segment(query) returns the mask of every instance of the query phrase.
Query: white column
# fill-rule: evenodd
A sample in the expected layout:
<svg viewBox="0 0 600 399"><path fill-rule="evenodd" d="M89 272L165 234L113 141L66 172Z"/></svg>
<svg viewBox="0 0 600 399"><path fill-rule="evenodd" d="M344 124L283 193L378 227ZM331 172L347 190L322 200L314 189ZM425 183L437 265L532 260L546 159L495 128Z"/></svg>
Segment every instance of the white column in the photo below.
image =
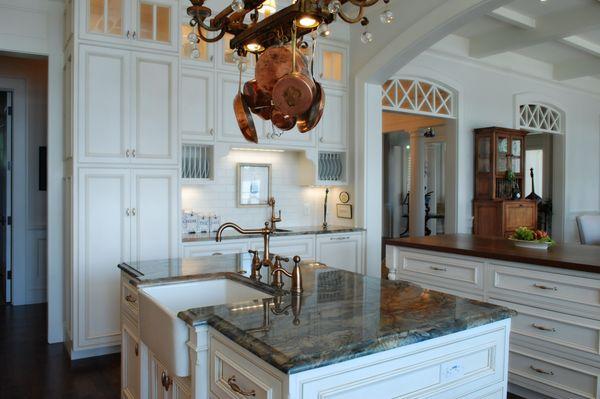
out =
<svg viewBox="0 0 600 399"><path fill-rule="evenodd" d="M420 236L424 236L425 232L424 228L425 218L425 181L424 177L425 163L424 139L422 133L418 132L410 132L411 174L409 208L409 235L413 237Z"/></svg>

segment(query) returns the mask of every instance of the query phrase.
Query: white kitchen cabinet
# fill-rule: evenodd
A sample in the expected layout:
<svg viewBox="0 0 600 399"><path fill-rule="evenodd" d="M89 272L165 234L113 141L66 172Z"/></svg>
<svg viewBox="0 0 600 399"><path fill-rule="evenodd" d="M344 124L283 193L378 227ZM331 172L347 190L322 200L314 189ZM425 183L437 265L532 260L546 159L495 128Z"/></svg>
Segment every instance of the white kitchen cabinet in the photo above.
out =
<svg viewBox="0 0 600 399"><path fill-rule="evenodd" d="M189 23L190 19L185 12L180 25L180 55L182 64L189 67L214 68L214 54L217 46L216 43L208 43L200 39L195 46L196 52L194 52L194 44L188 39L188 35L192 32L197 32L197 27L192 28ZM207 37L211 34L203 30L205 36Z"/></svg>
<svg viewBox="0 0 600 399"><path fill-rule="evenodd" d="M131 158L134 163L177 163L178 153L177 122L177 91L178 73L177 57L151 54L147 53L133 53L132 59L133 65L132 109L133 115L131 134Z"/></svg>
<svg viewBox="0 0 600 399"><path fill-rule="evenodd" d="M162 259L176 257L178 252L178 213L177 170L144 170L88 168L80 169L78 181L79 187L78 203L84 205L79 207L78 222L78 261L74 271L77 288L73 300L77 307L77 329L74 340L74 349L78 350L119 344L120 340L119 308L120 288L119 274L115 272L115 266L122 262L152 259Z"/></svg>
<svg viewBox="0 0 600 399"><path fill-rule="evenodd" d="M120 340L119 307L119 274L115 272L115 265L130 259L130 218L125 210L130 209L130 170L114 169L86 169L79 172L79 203L80 203L77 227L78 251L79 255L74 267L74 280L77 288L73 295L73 302L76 307L76 322L74 326L74 346L78 349L118 344Z"/></svg>
<svg viewBox="0 0 600 399"><path fill-rule="evenodd" d="M122 398L129 399L139 399L140 397L141 366L140 361L140 348L138 338L123 324L121 332L121 350L122 354L121 359L121 390Z"/></svg>
<svg viewBox="0 0 600 399"><path fill-rule="evenodd" d="M214 85L214 72L187 68L182 70L180 81L181 86L179 100L179 126L183 142L214 141L215 124L214 113L215 88Z"/></svg>
<svg viewBox="0 0 600 399"><path fill-rule="evenodd" d="M317 73L319 81L327 85L331 86L346 87L348 79L348 48L346 44L333 41L322 40L317 45Z"/></svg>
<svg viewBox="0 0 600 399"><path fill-rule="evenodd" d="M147 260L174 258L178 257L178 247L177 242L179 237L178 222L179 207L178 194L178 174L176 170L135 169L132 173L132 190L131 199L132 211L131 260L135 262Z"/></svg>
<svg viewBox="0 0 600 399"><path fill-rule="evenodd" d="M89 46L80 46L79 74L80 78L78 125L80 129L79 140L79 162L122 163L177 164L177 145L176 114L177 76L178 70L176 57L133 52Z"/></svg>
<svg viewBox="0 0 600 399"><path fill-rule="evenodd" d="M217 140L229 142L248 143L243 137L236 120L233 108L233 101L239 90L239 74L231 73L217 73L217 110L216 114L217 118ZM257 124L259 118L258 116L252 116Z"/></svg>
<svg viewBox="0 0 600 399"><path fill-rule="evenodd" d="M321 120L317 128L318 140L319 149L346 149L348 132L348 93L344 90L330 88L323 86L326 96L324 112Z"/></svg>
<svg viewBox="0 0 600 399"><path fill-rule="evenodd" d="M129 137L130 123L130 98L129 94L131 53L127 51L97 47L81 46L80 51L79 74L80 78L78 84L80 88L78 108L79 112L78 123L79 160L83 162L106 162L110 163L127 162L131 150Z"/></svg>
<svg viewBox="0 0 600 399"><path fill-rule="evenodd" d="M82 39L93 40L122 45L142 47L159 50L171 50L176 51L178 46L178 0L83 0L80 6L80 34Z"/></svg>
<svg viewBox="0 0 600 399"><path fill-rule="evenodd" d="M190 378L181 378L171 375L167 369L160 362L152 353L150 357L149 399L191 399Z"/></svg>
<svg viewBox="0 0 600 399"><path fill-rule="evenodd" d="M254 122L258 130L259 138L259 142L267 144L290 146L313 147L315 144L315 136L316 128L303 134L295 127L288 131L282 131L273 126L272 122L263 120L260 117L253 114Z"/></svg>
<svg viewBox="0 0 600 399"><path fill-rule="evenodd" d="M358 273L364 273L363 248L363 244L362 233L350 232L352 233L328 234L321 234L316 236L316 260L330 267L337 268Z"/></svg>
<svg viewBox="0 0 600 399"><path fill-rule="evenodd" d="M65 61L63 67L63 124L64 130L63 153L63 159L67 160L72 158L73 154L73 148L72 150L74 129L73 128L73 94L72 90L73 84L73 57L70 49L67 49L65 53Z"/></svg>

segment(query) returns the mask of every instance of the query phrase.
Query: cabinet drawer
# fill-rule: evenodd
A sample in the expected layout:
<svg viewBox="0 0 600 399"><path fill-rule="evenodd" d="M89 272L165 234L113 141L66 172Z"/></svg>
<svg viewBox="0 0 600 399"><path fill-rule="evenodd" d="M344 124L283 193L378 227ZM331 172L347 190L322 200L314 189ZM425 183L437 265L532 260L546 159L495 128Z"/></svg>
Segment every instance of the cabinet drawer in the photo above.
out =
<svg viewBox="0 0 600 399"><path fill-rule="evenodd" d="M545 385L564 392L569 392L565 397L574 398L588 398L592 399L597 398L600 370L590 367L548 356L535 354L518 348L511 348L509 359L509 372L510 376L515 376Z"/></svg>
<svg viewBox="0 0 600 399"><path fill-rule="evenodd" d="M133 320L138 320L139 310L137 289L128 283L126 277L123 277L121 284L121 311L123 312Z"/></svg>
<svg viewBox="0 0 600 399"><path fill-rule="evenodd" d="M249 249L247 240L234 240L218 243L202 244L184 244L183 251L185 257L195 257L230 254L243 253Z"/></svg>
<svg viewBox="0 0 600 399"><path fill-rule="evenodd" d="M493 303L517 310L518 315L512 318L512 325L511 332L515 335L521 336L543 341L548 344L544 347L553 348L556 344L571 350L580 351L595 355L600 355L600 322L598 321L554 312L500 301L492 301ZM600 356L596 359L600 362Z"/></svg>
<svg viewBox="0 0 600 399"><path fill-rule="evenodd" d="M432 256L419 253L403 253L401 260L401 268L400 273L431 281L438 284L443 283L443 286L449 284L480 289L483 290L483 264L479 262L470 261L462 259L457 259L446 257Z"/></svg>
<svg viewBox="0 0 600 399"><path fill-rule="evenodd" d="M314 236L310 236L310 238L302 237L272 237L270 241L270 252L279 255L291 258L296 255L300 256L304 260L315 260L315 243ZM262 251L264 244L262 239L257 240L251 240L249 248Z"/></svg>
<svg viewBox="0 0 600 399"><path fill-rule="evenodd" d="M323 398L334 399L395 398L431 398L440 399L472 397L476 398L489 396L470 396L469 394L494 384L501 384L504 380L506 341L504 328L456 342L448 342L444 345L439 344L422 352L400 355L392 355L386 360L378 359L367 365L329 374L325 368L314 372L314 376L310 375L298 390L303 399Z"/></svg>
<svg viewBox="0 0 600 399"><path fill-rule="evenodd" d="M260 399L273 399L282 398L283 385L278 378L248 358L237 352L212 334L210 340L210 393L220 399L238 399L244 397L250 397Z"/></svg>
<svg viewBox="0 0 600 399"><path fill-rule="evenodd" d="M517 302L544 308L550 310L554 310L581 315L587 317L600 318L600 281L584 278L553 273L495 265L491 263L490 284L490 297L502 300L509 296L511 302Z"/></svg>

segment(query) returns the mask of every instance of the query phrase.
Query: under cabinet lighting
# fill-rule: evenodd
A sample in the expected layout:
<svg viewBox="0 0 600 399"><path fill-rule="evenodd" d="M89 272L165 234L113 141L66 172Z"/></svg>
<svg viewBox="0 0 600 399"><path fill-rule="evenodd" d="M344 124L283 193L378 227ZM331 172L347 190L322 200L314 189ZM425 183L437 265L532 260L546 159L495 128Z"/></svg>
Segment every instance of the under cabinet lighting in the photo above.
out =
<svg viewBox="0 0 600 399"><path fill-rule="evenodd" d="M248 148L244 147L240 148L236 147L234 147L230 149L232 150L239 151L245 151L264 152L275 152L280 153L285 152L285 150L279 149L258 148Z"/></svg>

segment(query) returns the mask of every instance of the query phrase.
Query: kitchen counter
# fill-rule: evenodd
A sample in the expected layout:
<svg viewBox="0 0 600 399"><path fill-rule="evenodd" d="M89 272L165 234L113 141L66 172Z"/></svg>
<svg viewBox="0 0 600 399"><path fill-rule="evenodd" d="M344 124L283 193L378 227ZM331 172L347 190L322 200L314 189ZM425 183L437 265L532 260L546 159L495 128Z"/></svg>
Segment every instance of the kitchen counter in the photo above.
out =
<svg viewBox="0 0 600 399"><path fill-rule="evenodd" d="M595 273L600 273L600 246L569 244L557 244L546 250L516 247L512 242L504 238L492 237L485 237L466 234L451 234L422 237L411 237L386 240L386 245L405 247L464 255L523 263L535 264L544 266Z"/></svg>
<svg viewBox="0 0 600 399"><path fill-rule="evenodd" d="M354 232L366 230L364 228L337 226L329 226L326 230L320 225L316 226L284 227L280 228L289 231L279 231L272 233L272 237L290 236L299 235L330 234ZM187 243L192 242L215 241L215 233L205 233L201 234L183 234L182 238L182 242ZM222 240L232 239L263 237L259 234L253 235L243 235L233 230L229 229L223 232Z"/></svg>
<svg viewBox="0 0 600 399"><path fill-rule="evenodd" d="M506 308L424 289L408 282L383 280L327 267L318 263L303 263L302 267L304 290L301 296L286 295L276 296L265 304L258 301L190 309L179 312L178 317L191 326L209 325L235 343L288 375L424 341L462 331L512 317L514 312ZM265 292L274 292L263 284L243 277L240 272L248 270L250 257L244 254L140 263L131 265L118 265L137 285L160 284L182 280L213 278L233 278L256 288L262 286ZM285 289L291 283L285 278Z"/></svg>

